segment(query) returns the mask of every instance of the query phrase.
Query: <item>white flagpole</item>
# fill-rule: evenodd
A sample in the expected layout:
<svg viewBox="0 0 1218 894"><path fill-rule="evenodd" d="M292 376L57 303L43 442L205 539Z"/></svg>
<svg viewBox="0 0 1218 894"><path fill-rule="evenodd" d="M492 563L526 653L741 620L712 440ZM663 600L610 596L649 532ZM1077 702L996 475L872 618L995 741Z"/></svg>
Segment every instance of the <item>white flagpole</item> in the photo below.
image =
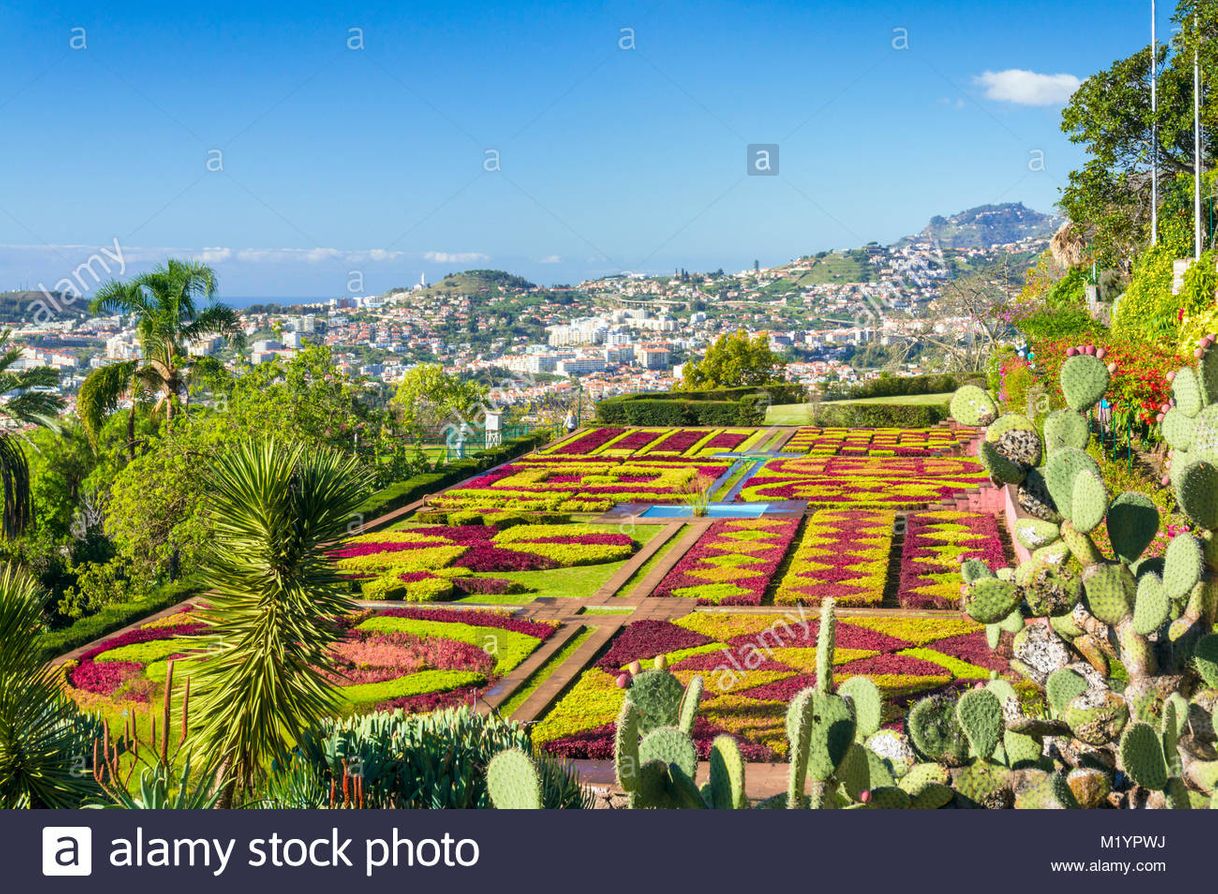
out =
<svg viewBox="0 0 1218 894"><path fill-rule="evenodd" d="M1152 121L1151 126L1151 160L1152 180L1151 239L1152 246L1158 245L1158 189L1157 180L1158 176L1157 155L1158 151L1157 142L1157 43L1156 20L1156 0L1151 0L1151 52L1150 65Z"/></svg>
<svg viewBox="0 0 1218 894"><path fill-rule="evenodd" d="M1194 54L1194 154L1195 158L1194 187L1195 237L1195 258L1200 259L1203 247L1202 202L1201 198L1202 182L1202 139L1200 114L1201 110L1201 78L1199 62L1199 43L1200 37L1199 22L1195 15L1194 24L1197 30Z"/></svg>

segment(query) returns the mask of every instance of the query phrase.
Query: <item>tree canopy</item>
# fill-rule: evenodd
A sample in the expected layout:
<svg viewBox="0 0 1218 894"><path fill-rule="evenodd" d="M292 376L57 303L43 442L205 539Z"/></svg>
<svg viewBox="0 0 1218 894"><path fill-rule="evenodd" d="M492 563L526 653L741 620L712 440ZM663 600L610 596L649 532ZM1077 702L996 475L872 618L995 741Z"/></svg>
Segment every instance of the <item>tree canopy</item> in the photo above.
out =
<svg viewBox="0 0 1218 894"><path fill-rule="evenodd" d="M759 386L783 380L785 360L770 348L768 334L760 333L751 337L743 329L732 333L722 335L711 345L702 359L688 362L684 368L682 386L684 390L703 390L725 388Z"/></svg>

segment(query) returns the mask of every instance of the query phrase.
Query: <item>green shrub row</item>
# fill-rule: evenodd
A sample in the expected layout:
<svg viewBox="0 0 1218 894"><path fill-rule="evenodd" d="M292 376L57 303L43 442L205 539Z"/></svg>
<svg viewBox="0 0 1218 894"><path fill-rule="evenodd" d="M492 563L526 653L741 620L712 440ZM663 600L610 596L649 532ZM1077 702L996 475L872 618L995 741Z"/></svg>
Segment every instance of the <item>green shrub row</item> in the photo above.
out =
<svg viewBox="0 0 1218 894"><path fill-rule="evenodd" d="M140 598L109 605L97 613L81 619L64 628L40 633L40 647L47 660L87 644L149 615L198 595L205 589L199 581L187 578L162 585Z"/></svg>
<svg viewBox="0 0 1218 894"><path fill-rule="evenodd" d="M943 373L912 376L894 376L890 374L882 374L877 378L863 382L855 386L838 389L832 389L825 395L827 399L856 399L916 395L946 393L953 392L964 385L981 383L985 377L980 373Z"/></svg>
<svg viewBox="0 0 1218 894"><path fill-rule="evenodd" d="M823 427L843 427L874 428L893 427L916 428L933 426L949 418L948 405L860 404L845 404L821 403L814 408L812 424Z"/></svg>
<svg viewBox="0 0 1218 894"><path fill-rule="evenodd" d="M662 399L623 400L612 398L597 404L597 421L601 424L675 427L686 426L730 426L759 424L764 417L764 403L759 407L757 403L743 400L725 401Z"/></svg>
<svg viewBox="0 0 1218 894"><path fill-rule="evenodd" d="M547 443L551 438L551 433L547 431L534 433L507 441L497 447L474 452L467 458L454 461L436 471L423 473L392 484L371 495L361 506L358 511L366 521L378 517L463 480L485 470L509 461Z"/></svg>
<svg viewBox="0 0 1218 894"><path fill-rule="evenodd" d="M605 399L597 404L597 421L602 424L652 426L746 426L763 424L767 406L776 404L799 403L806 399L806 390L802 385L784 382L761 386L710 390L630 394Z"/></svg>

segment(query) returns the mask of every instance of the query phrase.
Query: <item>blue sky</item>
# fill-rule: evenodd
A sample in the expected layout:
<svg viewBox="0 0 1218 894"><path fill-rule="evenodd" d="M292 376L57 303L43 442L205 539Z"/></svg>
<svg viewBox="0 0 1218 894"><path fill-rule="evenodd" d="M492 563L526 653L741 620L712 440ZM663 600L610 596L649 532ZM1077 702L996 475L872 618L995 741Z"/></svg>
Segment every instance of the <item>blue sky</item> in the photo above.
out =
<svg viewBox="0 0 1218 894"><path fill-rule="evenodd" d="M1059 97L1069 84L1009 71L1083 78L1147 42L1148 3L1136 2L841 2L384 3L27 3L0 8L0 166L0 288L48 286L117 238L129 273L169 254L205 257L217 266L225 295L328 297L361 286L370 293L470 266L501 267L545 283L622 271L733 268L874 240L887 242L918 229L933 215L989 202L1018 201L1048 211L1080 154L1059 131ZM748 143L779 144L778 176L745 176ZM1029 169L1034 152L1044 152L1044 171Z"/></svg>

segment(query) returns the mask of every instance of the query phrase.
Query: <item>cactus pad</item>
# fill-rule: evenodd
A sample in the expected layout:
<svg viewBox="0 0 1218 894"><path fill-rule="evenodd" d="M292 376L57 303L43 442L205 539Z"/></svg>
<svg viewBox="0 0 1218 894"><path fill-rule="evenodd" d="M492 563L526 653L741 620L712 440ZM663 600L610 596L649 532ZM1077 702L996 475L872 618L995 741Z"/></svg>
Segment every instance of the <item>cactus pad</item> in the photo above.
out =
<svg viewBox="0 0 1218 894"><path fill-rule="evenodd" d="M979 758L988 759L993 755L1002 739L1003 725L1002 705L995 694L985 689L973 689L964 693L957 703L957 719L967 738L974 754Z"/></svg>
<svg viewBox="0 0 1218 894"><path fill-rule="evenodd" d="M990 568L987 563L979 559L968 559L961 565L961 574L965 583L971 583L984 577L994 577L994 573Z"/></svg>
<svg viewBox="0 0 1218 894"><path fill-rule="evenodd" d="M1092 458L1082 450L1070 447L1064 447L1051 454L1044 468L1044 476L1050 494L1059 512L1067 518L1072 517L1072 504L1075 479L1080 472L1090 472L1102 481L1102 476L1098 466Z"/></svg>
<svg viewBox="0 0 1218 894"><path fill-rule="evenodd" d="M653 729L665 726L676 726L679 720L681 707L685 691L680 681L669 670L651 669L637 674L630 685L627 697L638 710L640 732L644 734Z"/></svg>
<svg viewBox="0 0 1218 894"><path fill-rule="evenodd" d="M1095 809L1101 806L1105 801L1112 788L1112 782L1108 774L1098 768L1074 768L1066 775L1066 782L1075 800L1082 809Z"/></svg>
<svg viewBox="0 0 1218 894"><path fill-rule="evenodd" d="M1138 581L1132 623L1135 632L1144 636L1148 636L1156 631L1169 619L1171 610L1171 601L1159 576L1152 572L1141 576Z"/></svg>
<svg viewBox="0 0 1218 894"><path fill-rule="evenodd" d="M1115 625L1128 616L1132 608L1136 591L1136 581L1127 567L1117 564L1099 564L1089 566L1083 576L1084 590L1088 609L1095 617L1106 624Z"/></svg>
<svg viewBox="0 0 1218 894"><path fill-rule="evenodd" d="M1196 416L1192 440L1188 449L1197 458L1218 461L1218 403L1207 406Z"/></svg>
<svg viewBox="0 0 1218 894"><path fill-rule="evenodd" d="M1013 794L1010 784L1010 771L998 764L987 761L978 760L963 769L954 779L955 790L967 801L986 808L1005 808L1013 806Z"/></svg>
<svg viewBox="0 0 1218 894"><path fill-rule="evenodd" d="M911 801L910 806L915 809L937 809L949 803L953 796L950 786L950 777L945 768L933 763L920 763L911 768L898 782L898 786L910 796Z"/></svg>
<svg viewBox="0 0 1218 894"><path fill-rule="evenodd" d="M1136 722L1128 726L1120 740L1119 752L1121 764L1126 773L1139 785L1145 788L1158 791L1166 789L1169 777L1167 763L1159 735L1149 724Z"/></svg>
<svg viewBox="0 0 1218 894"><path fill-rule="evenodd" d="M487 791L496 809L543 809L543 792L541 780L536 766L531 758L520 749L508 749L495 755L487 766Z"/></svg>
<svg viewBox="0 0 1218 894"><path fill-rule="evenodd" d="M1060 540L1060 531L1058 525L1035 518L1018 519L1015 525L1015 535L1017 540L1029 550L1035 550Z"/></svg>
<svg viewBox="0 0 1218 894"><path fill-rule="evenodd" d="M982 624L998 623L1003 620L1019 605L1021 597L1015 584L995 577L978 579L971 585L966 610L970 617Z"/></svg>
<svg viewBox="0 0 1218 894"><path fill-rule="evenodd" d="M1218 403L1218 351L1210 350L1206 351L1197 366L1197 375L1203 394L1204 399L1207 404Z"/></svg>
<svg viewBox="0 0 1218 894"><path fill-rule="evenodd" d="M882 722L882 697L876 685L870 678L863 676L855 676L844 681L838 688L838 694L849 699L853 707L856 727L856 738L866 738L878 731Z"/></svg>
<svg viewBox="0 0 1218 894"><path fill-rule="evenodd" d="M1055 714L1061 714L1070 702L1087 691L1088 687L1086 679L1072 668L1065 667L1057 670L1048 677L1045 683L1046 696L1050 706Z"/></svg>
<svg viewBox="0 0 1218 894"><path fill-rule="evenodd" d="M730 735L718 735L712 743L709 758L709 799L711 807L718 809L744 809L748 803L745 791L745 764L737 742Z"/></svg>
<svg viewBox="0 0 1218 894"><path fill-rule="evenodd" d="M637 709L630 700L625 699L616 721L614 761L617 784L626 792L633 793L638 789L641 766L639 758L639 715Z"/></svg>
<svg viewBox="0 0 1218 894"><path fill-rule="evenodd" d="M1072 410L1081 411L1089 409L1101 400L1108 388L1110 376L1106 365L1093 355L1081 354L1067 359L1062 367L1060 375L1060 384L1067 403Z"/></svg>
<svg viewBox="0 0 1218 894"><path fill-rule="evenodd" d="M1184 416L1195 418L1204 406L1204 399L1201 389L1200 382L1192 368L1186 367L1178 370L1172 383L1172 391L1177 407Z"/></svg>
<svg viewBox="0 0 1218 894"><path fill-rule="evenodd" d="M1196 424L1193 419L1185 415L1177 406L1168 410L1162 423L1162 434L1172 449L1177 450L1188 450L1192 444L1196 429Z"/></svg>
<svg viewBox="0 0 1218 894"><path fill-rule="evenodd" d="M1087 471L1081 471L1075 476L1071 499L1070 519L1076 530L1085 534L1095 529L1105 518L1108 508L1108 493L1103 481L1099 476Z"/></svg>
<svg viewBox="0 0 1218 894"><path fill-rule="evenodd" d="M1137 492L1124 492L1115 498L1107 509L1106 524L1110 542L1117 557L1130 564L1137 561L1154 538L1158 530L1160 519L1157 507L1149 497Z"/></svg>
<svg viewBox="0 0 1218 894"><path fill-rule="evenodd" d="M976 385L965 385L956 391L950 402L949 410L953 419L962 425L976 427L990 425L998 416L998 407L988 393Z"/></svg>
<svg viewBox="0 0 1218 894"><path fill-rule="evenodd" d="M696 720L699 704L703 691L703 681L701 676L694 676L690 681L682 697L679 712L678 728L687 734L691 734Z"/></svg>
<svg viewBox="0 0 1218 894"><path fill-rule="evenodd" d="M1172 538L1164 555L1163 577L1162 582L1167 595L1171 600L1181 600L1188 596L1196 584L1200 581L1204 567L1204 557L1201 543L1192 534L1182 533Z"/></svg>
<svg viewBox="0 0 1218 894"><path fill-rule="evenodd" d="M1050 455L1065 446L1077 449L1085 449L1090 439L1090 432L1086 417L1077 412L1066 409L1060 409L1049 413L1044 422L1045 451Z"/></svg>
<svg viewBox="0 0 1218 894"><path fill-rule="evenodd" d="M1018 484L1024 480L1026 473L1024 467L1012 461L1002 454L995 444L988 441L982 441L979 446L977 456L985 470L992 480L1000 484Z"/></svg>
<svg viewBox="0 0 1218 894"><path fill-rule="evenodd" d="M1197 525L1208 530L1218 529L1218 467L1206 461L1197 461L1180 470L1176 470L1175 486L1176 494L1182 509Z"/></svg>
<svg viewBox="0 0 1218 894"><path fill-rule="evenodd" d="M694 777L697 767L697 748L691 737L675 728L669 727L661 727L652 730L644 736L639 746L639 759L644 765L655 760L666 765L675 765L690 778Z"/></svg>
<svg viewBox="0 0 1218 894"><path fill-rule="evenodd" d="M921 756L930 761L948 766L961 766L967 761L969 743L957 719L955 700L950 695L940 694L921 699L914 704L906 718L906 728L909 739Z"/></svg>

